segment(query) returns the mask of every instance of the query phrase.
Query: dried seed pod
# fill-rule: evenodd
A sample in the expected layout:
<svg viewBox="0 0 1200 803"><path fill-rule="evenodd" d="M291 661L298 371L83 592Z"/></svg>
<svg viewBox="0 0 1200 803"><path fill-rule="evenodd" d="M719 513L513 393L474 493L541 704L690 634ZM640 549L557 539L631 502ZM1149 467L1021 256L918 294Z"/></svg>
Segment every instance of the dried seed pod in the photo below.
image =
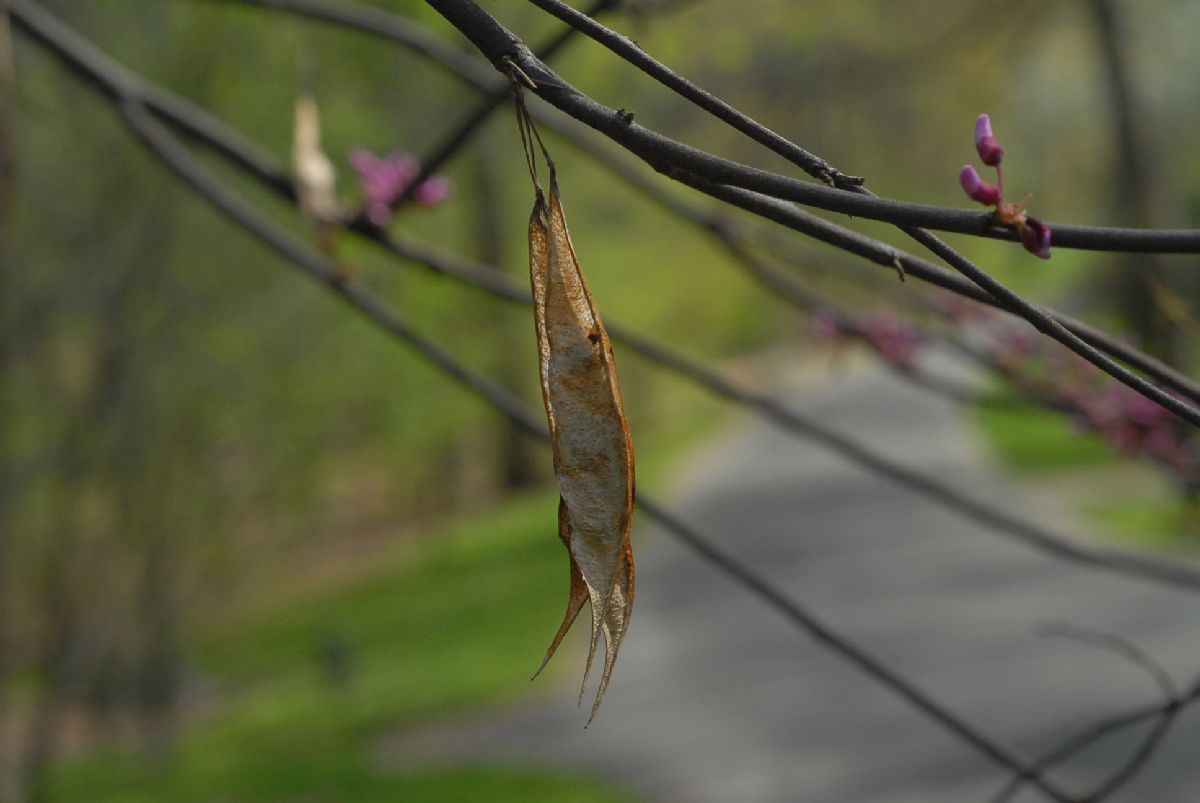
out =
<svg viewBox="0 0 1200 803"><path fill-rule="evenodd" d="M591 605L592 623L588 657L580 693L582 697L601 634L605 640L605 663L592 712L593 717L606 690L619 647L627 629L634 596L634 566L629 537L634 497L634 474L632 446L624 414L610 340L597 313L571 241L552 168L548 201L539 189L529 226L530 262L541 384L552 439L555 471L560 489L559 535L570 552L571 582L566 615L542 663L544 667L586 602Z"/></svg>

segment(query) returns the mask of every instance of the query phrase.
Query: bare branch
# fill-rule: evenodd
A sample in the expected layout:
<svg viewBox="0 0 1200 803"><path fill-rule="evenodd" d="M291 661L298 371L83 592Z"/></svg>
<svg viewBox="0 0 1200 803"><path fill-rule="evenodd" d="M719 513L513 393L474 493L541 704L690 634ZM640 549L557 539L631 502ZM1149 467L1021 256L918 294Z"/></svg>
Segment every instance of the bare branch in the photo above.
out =
<svg viewBox="0 0 1200 803"><path fill-rule="evenodd" d="M652 57L632 40L610 29L559 0L528 0L534 5L572 26L660 83L750 138L797 165L811 176L836 188L861 192L863 178L848 175L689 81ZM881 199L870 193L862 193L846 207L838 208L813 200L803 182L772 182L764 176L756 176L745 183L706 176L711 179L819 208L892 223L1016 241L1019 237L1014 229L994 224L990 214ZM1169 230L1091 227L1051 222L1056 247L1096 250L1165 253L1192 253L1200 251L1200 229ZM444 3L429 2L440 11ZM774 189L761 185L759 181L768 182Z"/></svg>
<svg viewBox="0 0 1200 803"><path fill-rule="evenodd" d="M392 206L397 209L408 203L425 180L432 176L463 147L490 116L496 108L511 96L510 87L506 84L486 92L478 107L470 111L434 151L422 159L418 174L408 185ZM567 27L536 52L541 60L550 60L569 43L577 32L574 27ZM588 13L595 15L615 6L620 0L596 0Z"/></svg>
<svg viewBox="0 0 1200 803"><path fill-rule="evenodd" d="M385 12L344 2L334 6L323 0L222 0L274 7L310 16L384 38L430 57L462 79L484 90L501 85L493 72L453 50L453 57L444 60L441 51L446 50L440 39L407 20ZM1193 400L1200 402L1200 384L1180 371L1089 325L1047 307L1044 312L1088 344L1136 368L1155 380ZM529 109L539 124L547 126L650 197L677 211L680 202L600 147L582 132L564 126L535 107ZM1000 302L968 281L960 278L929 262L925 262L926 268L917 277L951 291L998 309L1006 309ZM751 211L767 219L773 218L760 209ZM1057 244L1057 229L1065 225L1055 223Z"/></svg>
<svg viewBox="0 0 1200 803"><path fill-rule="evenodd" d="M538 84L537 94L554 106L612 138L660 171L708 194L728 200L749 188L776 197L829 193L848 198L861 198L865 196L800 182L716 157L651 131L579 92L535 57L520 40L471 0L426 0L495 63L508 57ZM998 301L1001 306L1026 318L1040 331L1063 344L1105 372L1194 425L1200 427L1200 410L1155 386L1099 352L1035 306L1028 303L927 232L909 231ZM874 240L806 213L807 225L798 229L883 265L908 267L918 260ZM804 192L771 191L795 183L804 188ZM789 206L782 207L785 217L788 211L801 212ZM797 196L788 199L809 203Z"/></svg>
<svg viewBox="0 0 1200 803"><path fill-rule="evenodd" d="M1105 719L1083 730L1037 758L1033 765L1037 772L1041 773L1081 752L1102 739L1151 720L1156 722L1129 759L1091 792L1080 797L1082 803L1095 803L1110 795L1130 780L1152 756L1176 718L1188 707L1200 700L1200 677L1182 695L1174 696L1162 703L1137 708ZM988 803L1009 803L1029 779L1017 774L1002 787Z"/></svg>

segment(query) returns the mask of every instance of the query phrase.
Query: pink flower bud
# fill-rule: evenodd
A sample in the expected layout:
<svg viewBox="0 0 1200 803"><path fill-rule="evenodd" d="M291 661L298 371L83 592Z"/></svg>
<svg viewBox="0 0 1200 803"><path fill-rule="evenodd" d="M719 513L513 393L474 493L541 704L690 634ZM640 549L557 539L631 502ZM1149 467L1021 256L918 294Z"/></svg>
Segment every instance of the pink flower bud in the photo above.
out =
<svg viewBox="0 0 1200 803"><path fill-rule="evenodd" d="M1026 250L1042 259L1050 259L1051 232L1048 226L1036 218L1029 216L1019 227L1020 238L1023 246Z"/></svg>
<svg viewBox="0 0 1200 803"><path fill-rule="evenodd" d="M993 205L999 202L1001 198L1001 193L999 187L988 183L982 180L975 168L969 165L964 165L960 172L960 182L967 195L974 200L987 205Z"/></svg>
<svg viewBox="0 0 1200 803"><path fill-rule="evenodd" d="M989 166L998 166L1001 162L1004 150L998 143L993 134L989 116L981 113L977 118L975 126L975 141L976 147L982 161Z"/></svg>

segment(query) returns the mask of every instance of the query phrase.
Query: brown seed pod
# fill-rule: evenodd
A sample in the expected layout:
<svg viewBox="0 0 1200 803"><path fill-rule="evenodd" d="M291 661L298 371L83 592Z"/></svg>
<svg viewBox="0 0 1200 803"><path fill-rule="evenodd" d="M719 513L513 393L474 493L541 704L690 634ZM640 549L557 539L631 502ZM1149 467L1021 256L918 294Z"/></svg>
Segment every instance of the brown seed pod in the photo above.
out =
<svg viewBox="0 0 1200 803"><path fill-rule="evenodd" d="M586 601L591 606L592 624L588 657L580 693L581 701L601 634L605 640L604 666L592 712L593 718L605 693L620 645L627 629L634 597L634 570L630 539L634 493L634 470L632 445L623 409L611 343L592 300L571 242L552 166L548 201L539 188L529 227L530 263L541 385L552 439L555 471L560 489L559 534L570 554L571 583L566 615L542 662L544 668Z"/></svg>

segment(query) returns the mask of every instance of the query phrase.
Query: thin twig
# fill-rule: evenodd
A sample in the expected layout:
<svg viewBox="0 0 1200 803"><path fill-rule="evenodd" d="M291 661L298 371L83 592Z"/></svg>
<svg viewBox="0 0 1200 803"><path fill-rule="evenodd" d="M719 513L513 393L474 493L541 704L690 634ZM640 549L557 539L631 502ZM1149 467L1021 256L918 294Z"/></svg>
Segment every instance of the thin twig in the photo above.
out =
<svg viewBox="0 0 1200 803"><path fill-rule="evenodd" d="M1156 723L1127 761L1090 793L1079 798L1084 803L1094 803L1110 795L1126 782L1147 762L1173 722L1183 710L1200 700L1200 678L1197 678L1185 693L1161 703L1136 708L1105 719L1084 729L1036 759L1032 766L1039 774L1068 759L1108 736L1154 719ZM1016 773L987 803L1009 803L1028 780Z"/></svg>
<svg viewBox="0 0 1200 803"><path fill-rule="evenodd" d="M1055 622L1038 627L1038 635L1073 640L1091 647L1113 653L1123 658L1132 665L1142 670L1156 685L1166 701L1174 700L1180 695L1174 680L1164 667L1146 651L1121 636L1072 624Z"/></svg>

